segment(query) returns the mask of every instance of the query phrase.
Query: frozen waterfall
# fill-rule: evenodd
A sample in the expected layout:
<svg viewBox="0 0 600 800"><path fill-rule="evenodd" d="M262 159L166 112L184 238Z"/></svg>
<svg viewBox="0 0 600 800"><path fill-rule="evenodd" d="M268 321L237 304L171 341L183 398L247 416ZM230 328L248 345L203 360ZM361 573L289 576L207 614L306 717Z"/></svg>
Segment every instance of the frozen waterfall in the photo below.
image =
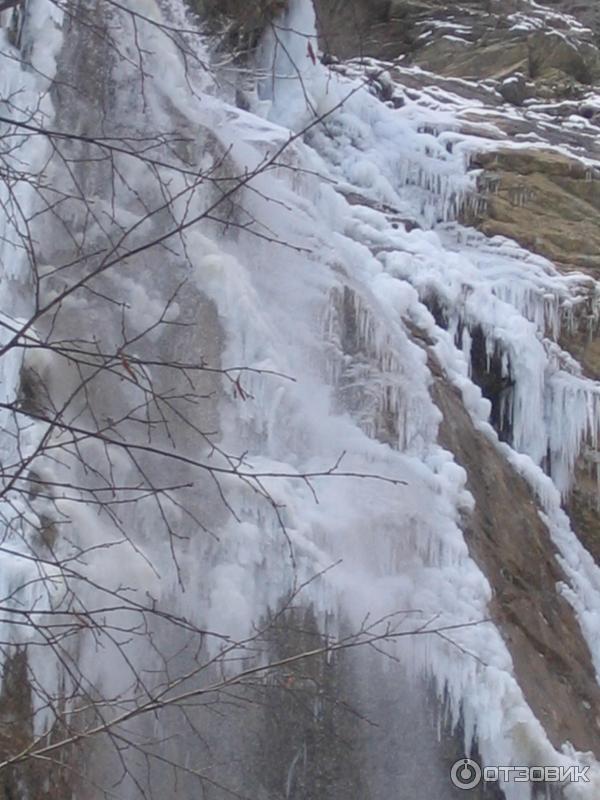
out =
<svg viewBox="0 0 600 800"><path fill-rule="evenodd" d="M211 45L180 0L79 3L74 14L62 3L28 0L19 43L3 27L0 72L0 209L3 534L0 552L3 658L27 648L35 748L71 737L90 757L69 756L87 788L72 797L302 797L314 743L264 733L275 718L327 720L327 701L310 666L302 678L259 666L288 657L296 627L301 650L331 644L338 689L360 709L342 731L359 742L370 797L455 797L431 719L438 718L442 743L455 728L485 764L590 766L591 782L567 786L565 798L598 798L600 770L590 753L555 747L525 699L509 650L488 610L494 591L465 541L464 521L475 507L465 470L438 440L442 414L433 398L433 361L464 404L473 426L530 486L566 577L563 588L600 675L600 570L574 534L562 506L581 448L600 446L600 388L559 345L560 333L598 288L588 275L558 273L551 263L500 237L489 239L456 221L473 191L473 137L459 133L448 110L422 98L395 108L371 91L379 66L354 63L346 72L320 64L311 0L295 0L259 46L260 76L243 111L231 101L241 70L225 58L211 71ZM472 350L480 336L488 366L497 357L507 389L499 401L501 426L491 426L492 405L473 381ZM279 789L261 774L260 736L286 775ZM508 800L530 799L531 785L500 782ZM285 706L292 681L302 681L301 712ZM334 645L357 632L372 644L338 651ZM388 744L366 720L372 717L391 732ZM227 681L246 669L251 677L239 685ZM354 796L337 777L339 796ZM268 705L272 685L283 698Z"/></svg>

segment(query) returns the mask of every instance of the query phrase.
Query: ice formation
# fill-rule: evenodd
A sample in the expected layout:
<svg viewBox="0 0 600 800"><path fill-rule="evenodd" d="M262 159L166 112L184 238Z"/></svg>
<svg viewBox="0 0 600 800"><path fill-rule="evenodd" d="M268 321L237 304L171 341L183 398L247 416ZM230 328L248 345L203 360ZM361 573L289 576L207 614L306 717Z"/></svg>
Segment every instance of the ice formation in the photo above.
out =
<svg viewBox="0 0 600 800"><path fill-rule="evenodd" d="M456 721L462 713L467 747L474 736L486 764L585 764L587 754L556 752L523 698L502 636L487 619L490 585L467 551L460 517L473 506L464 471L436 441L441 415L430 396L432 380L425 351L411 336L409 324L426 333L449 380L457 386L474 421L533 486L570 583L562 589L575 610L600 674L600 572L571 530L560 499L570 489L576 460L583 447L599 448L600 390L559 347L560 332L597 289L586 275L562 275L548 262L499 237L490 240L454 221L475 187L468 163L475 145L455 124L459 100L424 93L395 109L371 92L381 67L364 63L333 71L307 57L307 41L316 41L314 14L310 0L294 0L276 41L267 37L261 48L266 74L248 112L235 108L200 67L185 68L180 52L151 20L185 21L180 5L131 0L149 81L144 88L144 106L131 96L136 59L114 66L117 123L133 133L182 127L193 163L225 154L231 174L243 175L270 161L242 191L241 208L251 208L254 222L223 235L218 226L191 224L213 201L210 187L187 190L184 176L172 175L170 217L157 225L185 229L168 240L169 253L135 262L113 280L137 314L133 322L141 329L161 311L161 295L181 277L217 308L211 335L222 340L221 363L256 370L243 375L243 402L226 386L218 407L221 453L245 451L244 464L284 510L286 537L269 504L252 488L234 479L224 485L235 515L214 511L219 540L197 535L180 544L180 575L172 568L168 542L152 534L156 510L144 501L136 518L128 518L133 544L105 519L66 497L57 502L70 524L64 553L88 553L78 568L104 588L80 587L91 607L104 603L109 588L136 600L146 594L209 628L240 640L292 587L301 585L321 618L349 619L355 625L409 608L404 627L432 619L437 627L478 623L452 632L452 642L426 636L403 640L395 650L415 675L434 675L441 695L446 690ZM2 33L1 115L20 121L30 116L51 128L56 115L48 94L60 48L60 15L48 0L31 0L28 6L29 69ZM3 214L0 220L2 347L30 314L33 303L17 226ZM133 681L125 660L143 664L150 656L138 642L102 641L103 659L98 659L98 640L82 632L76 656L91 684L101 684L110 695L127 694ZM17 600L40 609L68 603L60 573L48 562L41 576L7 531L1 555L4 603L29 575L31 586ZM113 197L98 195L95 212L100 227L103 204L116 206L123 220L142 220L145 202L156 205L149 167L121 154ZM483 335L488 359L498 352L509 390L502 401L503 443L489 423L490 404L470 379L474 331ZM14 346L1 355L2 400L8 403L18 392L22 352ZM20 144L17 157L33 171L45 169L44 139L33 137ZM344 452L339 471L389 477L405 485L350 477L316 477L310 487L300 476L329 470ZM51 372L68 385L73 376L57 356L39 357L28 369ZM113 24L133 57L133 19L115 5ZM51 692L66 678L57 663L33 664ZM16 422L5 412L1 445L4 464L17 457L9 434ZM593 763L593 783L570 788L569 798L597 798L600 772ZM43 458L39 468L61 479L70 467ZM127 243L132 250L150 234L151 223L143 222ZM17 182L19 203L32 210L39 199ZM47 429L39 422L25 434L31 452ZM528 786L507 784L507 800L529 798ZM137 387L106 381L106 393L135 392ZM204 460L207 453L189 452L181 429L176 442L189 457ZM113 317L100 322L102 341L111 342ZM49 175L66 188L70 179L53 163ZM64 313L83 320L75 295ZM18 128L0 142L6 149L22 135ZM126 480L129 466L115 459L116 474ZM165 509L175 523L183 521L180 508ZM198 357L192 339L182 361ZM48 722L47 708L36 720L41 733ZM117 414L119 398L108 402L106 413ZM44 249L60 256L60 244ZM18 642L18 630L4 634Z"/></svg>

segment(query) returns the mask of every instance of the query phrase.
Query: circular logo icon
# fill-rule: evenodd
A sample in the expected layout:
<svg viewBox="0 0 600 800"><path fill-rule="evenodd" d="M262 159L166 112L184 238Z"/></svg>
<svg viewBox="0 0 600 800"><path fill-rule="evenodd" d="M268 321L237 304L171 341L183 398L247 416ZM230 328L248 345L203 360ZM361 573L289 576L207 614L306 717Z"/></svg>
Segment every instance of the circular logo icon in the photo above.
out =
<svg viewBox="0 0 600 800"><path fill-rule="evenodd" d="M451 769L451 780L454 786L463 790L469 790L478 786L482 778L482 769L478 763L468 758L463 758L454 763Z"/></svg>

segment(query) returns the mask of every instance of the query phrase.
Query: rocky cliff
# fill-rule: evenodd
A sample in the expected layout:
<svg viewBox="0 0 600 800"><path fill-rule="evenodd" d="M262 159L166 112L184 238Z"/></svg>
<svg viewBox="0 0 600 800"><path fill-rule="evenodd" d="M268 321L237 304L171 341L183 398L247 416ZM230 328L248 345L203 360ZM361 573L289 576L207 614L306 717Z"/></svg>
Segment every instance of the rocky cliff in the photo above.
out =
<svg viewBox="0 0 600 800"><path fill-rule="evenodd" d="M600 127L600 10L596 2L533 2L485 0L452 4L437 1L385 0L378 2L316 0L321 46L329 58L366 60L374 78L374 89L384 101L400 109L406 100L424 103L426 95L457 109L452 124L470 139L470 167L476 177L476 190L463 204L458 216L490 237L508 237L532 252L544 255L565 275L577 268L596 279L600 265L600 192L597 167ZM456 401L439 384L437 390L444 417L441 438L469 473L469 484L476 498L476 512L469 525L469 546L496 589L495 609L531 700L546 725L555 730L556 740L579 738L575 731L559 733L557 727L574 724L584 736L578 740L598 752L598 702L596 681L583 646L570 639L577 626L556 596L545 612L542 607L559 579L552 547L535 513L528 514L533 501L518 486L518 478L499 465L471 431ZM595 434L578 459L576 481L564 498L577 534L597 559L600 554L600 507ZM588 377L599 381L597 284L590 283L589 302L582 305L560 337L560 345L577 358ZM475 378L491 401L503 388L502 377L489 379L495 365L489 356L473 366ZM544 618L550 650L540 640L539 618ZM575 696L585 684L596 699ZM576 720L583 708L590 709L589 721ZM377 67L385 72L385 82L378 77ZM445 131L431 126L434 137ZM534 575L526 565L532 560L535 564ZM497 419L498 432L502 435L502 420ZM557 699L566 692L564 705ZM563 659L575 659L569 667Z"/></svg>
<svg viewBox="0 0 600 800"><path fill-rule="evenodd" d="M155 797L263 800L455 800L466 795L448 780L452 762L470 753L486 764L585 765L592 771L590 786L521 786L505 780L472 790L477 798L595 800L600 790L600 248L600 14L594 2L513 0L272 0L77 2L58 20L53 3L34 1L1 17L12 73L1 86L4 120L35 128L31 137L6 129L0 141L11 179L37 188L19 200L19 213L2 215L2 314L23 357L16 367L0 357L6 410L29 421L25 427L3 417L0 446L21 466L4 488L4 656L0 711L0 800L143 799Z"/></svg>
<svg viewBox="0 0 600 800"><path fill-rule="evenodd" d="M322 44L326 51L342 57L371 56L385 59L399 85L418 89L444 88L472 103L457 114L457 123L464 132L482 141L481 150L471 156L471 167L477 176L478 202L465 204L461 216L489 236L500 235L514 239L528 249L548 257L561 269L579 268L593 275L599 268L599 184L595 159L599 156L600 107L596 88L600 79L599 27L600 11L594 2L556 2L533 5L521 2L474 2L450 5L440 2L335 3L324 0L317 3ZM597 324L594 309L583 310L571 334L563 338L564 347L575 352L589 374L598 380L600 367L595 353ZM590 514L597 503L595 486L584 501ZM403 72L407 65L418 65L422 71ZM580 486L574 494L586 493Z"/></svg>

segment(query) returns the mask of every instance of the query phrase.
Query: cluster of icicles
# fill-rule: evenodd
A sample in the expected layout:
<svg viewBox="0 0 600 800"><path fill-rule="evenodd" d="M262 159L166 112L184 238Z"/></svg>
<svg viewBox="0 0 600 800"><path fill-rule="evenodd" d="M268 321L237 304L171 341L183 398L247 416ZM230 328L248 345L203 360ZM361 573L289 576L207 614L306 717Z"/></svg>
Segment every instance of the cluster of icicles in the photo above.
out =
<svg viewBox="0 0 600 800"><path fill-rule="evenodd" d="M402 108L391 108L361 86L360 70L337 76L306 56L306 41L315 39L315 20L311 0L293 0L276 39L263 42L264 65L274 73L260 83L246 113L225 102L220 84L190 86L183 59L144 17L184 19L183 5L130 1L140 12L135 32L126 14L114 28L122 37L138 37L149 75L144 122L168 119L167 107L199 130L210 130L243 174L321 113L328 117L288 150L277 167L259 176L242 198L269 236L216 236L210 228L185 232L179 253L195 286L215 303L225 335L223 364L243 364L257 371L245 377L246 402L222 407L223 448L248 449L247 461L260 472L287 475L264 483L284 511L287 534L296 551L294 569L322 621L331 612L354 622L410 607L449 626L485 618L491 587L469 556L460 527L463 513L473 507L463 471L436 441L441 416L430 397L431 377L423 348L412 340L407 322L427 336L448 380L458 387L473 421L534 488L570 586L565 587L600 673L600 573L573 533L561 506L582 449L598 450L600 430L600 389L556 343L562 332L581 326L583 313L593 334L597 323L596 284L584 275L561 276L550 263L501 238L490 240L452 220L475 186L467 168L474 144L434 108L409 97ZM398 651L414 674L434 674L441 694L447 693L454 721L463 721L467 749L474 738L487 763L588 763L586 754L555 751L525 702L501 636L492 624L457 632L458 647L425 637L406 641ZM231 492L239 517L222 524L219 546L196 544L185 560L188 591L180 607L207 626L240 638L289 589L290 569L280 528L254 494L239 486ZM490 405L470 379L472 331L484 333L488 358L500 353L503 374L512 389L503 402L510 421L510 445L501 442L489 424ZM31 2L34 65L44 76L52 75L60 20L48 0ZM348 472L388 475L407 481L409 493L376 481L319 480L312 488L288 476L335 463L343 449ZM90 636L77 653L109 693L123 690L115 674L103 672ZM144 533L137 546L155 563L165 564L162 544ZM3 555L5 595L23 578L19 568ZM31 108L46 94L48 80L30 72ZM126 208L135 192L135 173L111 201ZM63 681L59 667L41 663L48 688ZM573 790L572 797L595 798L600 780ZM119 62L118 86L126 99L127 72L137 66ZM134 663L153 655L133 645L123 649ZM523 800L529 789L507 785L508 800ZM23 79L23 66L15 59L9 71L15 86ZM296 377L296 382L265 379L260 370ZM430 311L433 297L446 322L440 326ZM20 154L34 164L46 157L41 150ZM14 301L4 284L2 303L6 312ZM145 589L133 567L128 584ZM105 663L121 663L122 652L111 651ZM10 366L14 392L19 364ZM2 252L3 266L19 258ZM111 580L110 565L103 564L103 580ZM10 79L2 78L2 92L10 92ZM173 206L174 215L195 212ZM297 248L274 246L274 238Z"/></svg>

